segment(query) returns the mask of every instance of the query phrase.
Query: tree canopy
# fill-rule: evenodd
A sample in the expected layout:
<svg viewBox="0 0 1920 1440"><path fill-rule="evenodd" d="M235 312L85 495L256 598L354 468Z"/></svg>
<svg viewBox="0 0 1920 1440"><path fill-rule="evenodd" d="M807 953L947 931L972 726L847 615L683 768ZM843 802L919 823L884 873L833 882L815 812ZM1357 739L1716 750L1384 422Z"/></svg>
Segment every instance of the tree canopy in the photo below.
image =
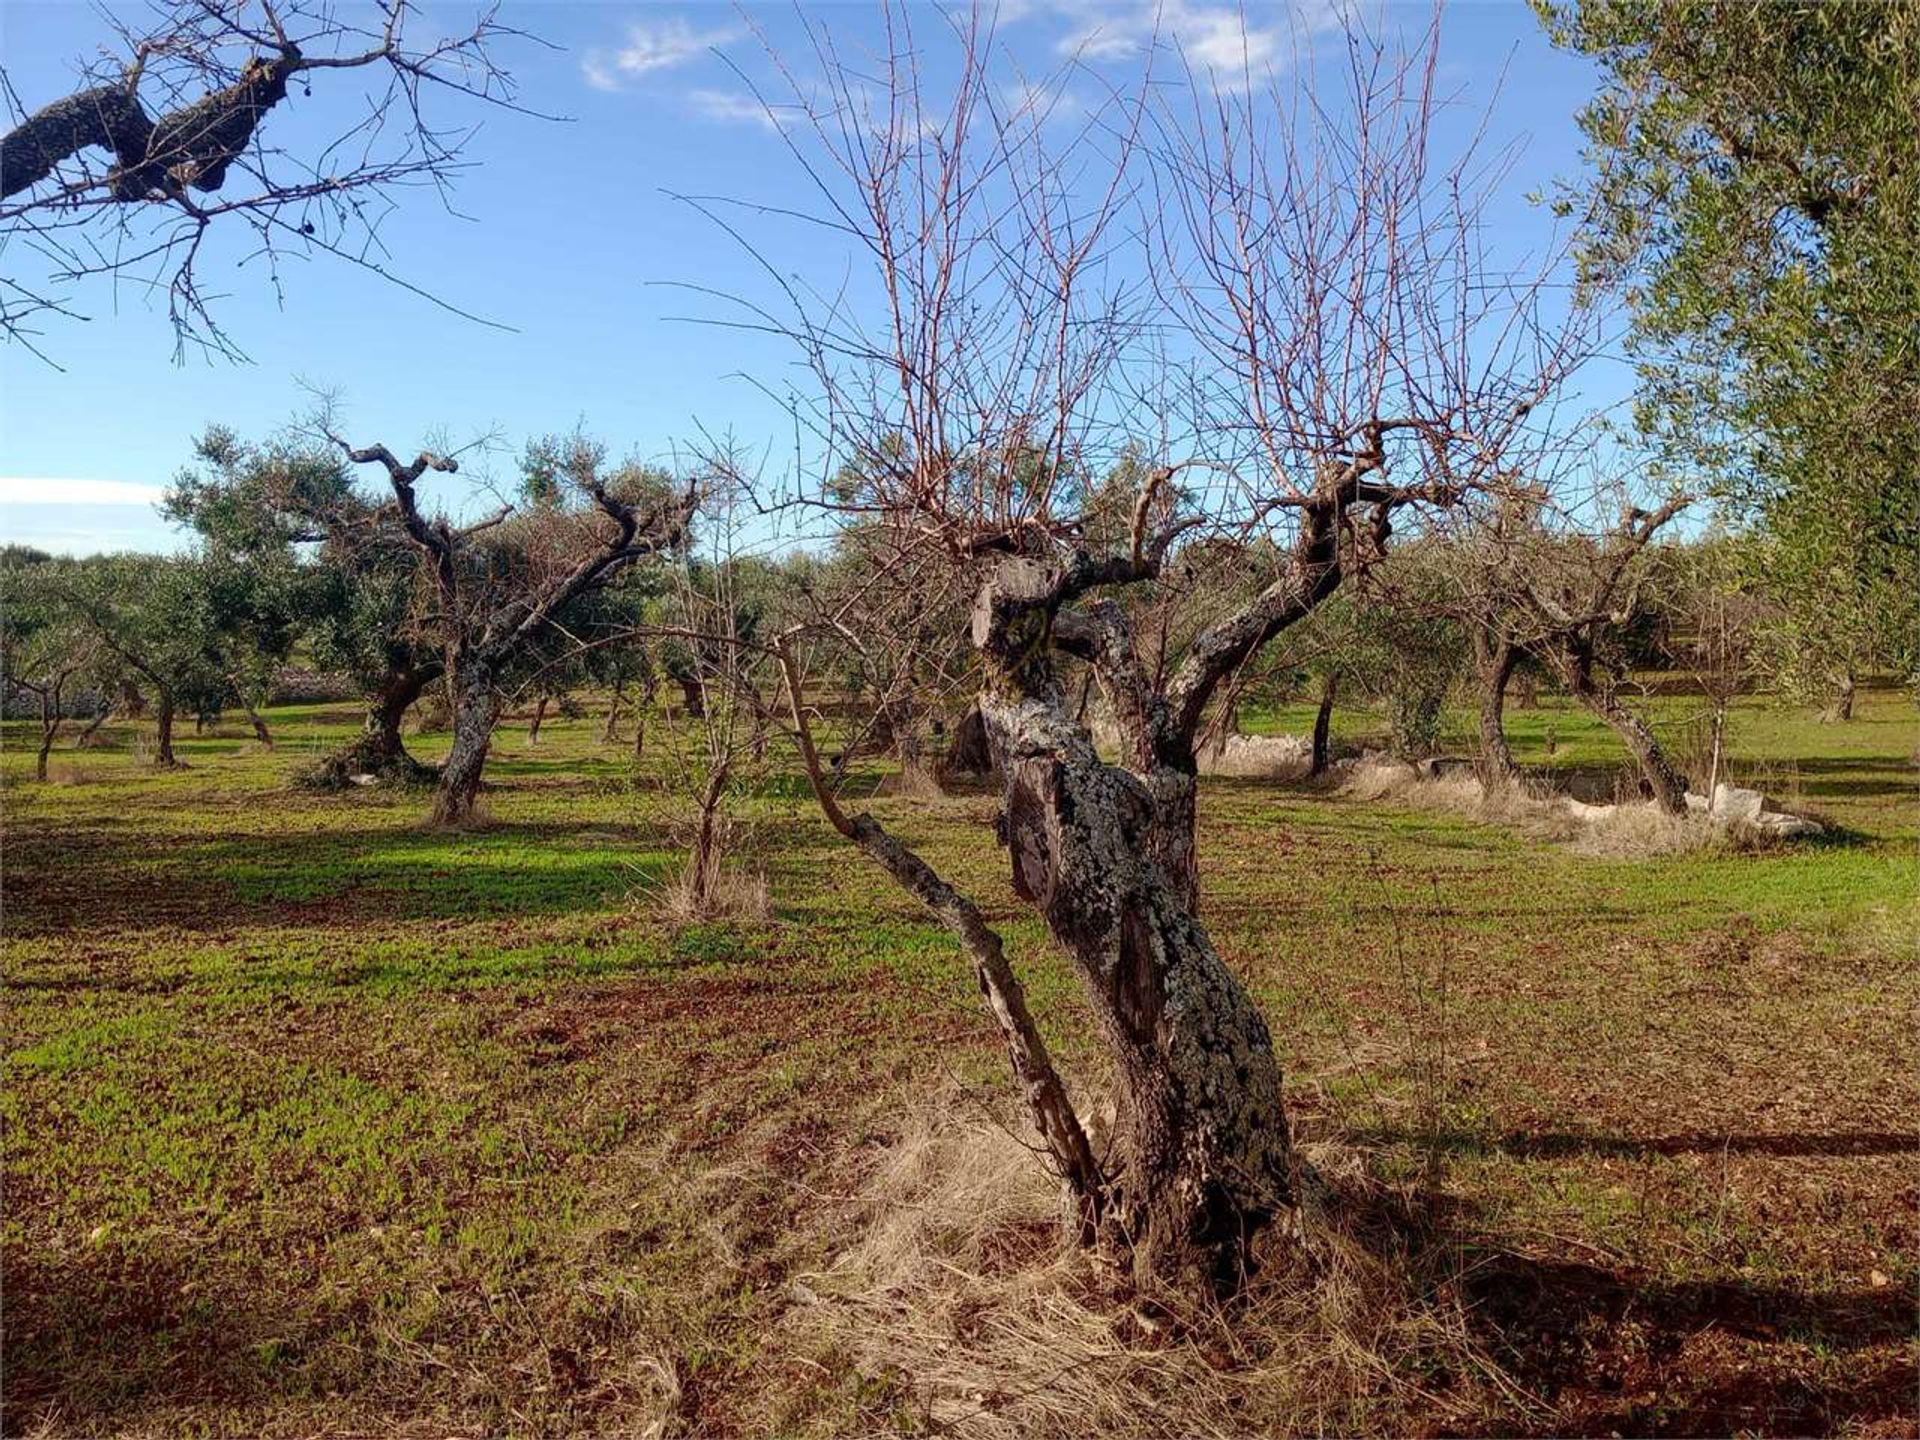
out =
<svg viewBox="0 0 1920 1440"><path fill-rule="evenodd" d="M1555 43L1588 55L1602 68L1602 89L1581 115L1591 173L1561 204L1585 207L1592 222L1584 258L1588 281L1625 285L1640 379L1636 423L1672 467L1701 475L1716 497L1765 530L1764 560L1784 600L1781 647L1801 657L1822 656L1836 686L1867 665L1912 669L1916 653L1913 596L1920 578L1920 123L1920 5L1910 0L1726 4L1700 0L1547 0L1538 7Z"/></svg>

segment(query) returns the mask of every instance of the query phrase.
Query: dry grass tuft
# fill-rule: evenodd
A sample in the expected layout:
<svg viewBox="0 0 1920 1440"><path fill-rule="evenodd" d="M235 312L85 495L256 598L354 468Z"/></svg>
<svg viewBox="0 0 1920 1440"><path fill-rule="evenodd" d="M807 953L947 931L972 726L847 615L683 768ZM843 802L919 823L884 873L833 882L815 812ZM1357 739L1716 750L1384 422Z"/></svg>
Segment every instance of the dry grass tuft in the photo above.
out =
<svg viewBox="0 0 1920 1440"><path fill-rule="evenodd" d="M661 916L674 926L724 920L762 924L771 918L772 911L769 886L764 873L746 871L730 865L721 865L702 895L695 863L689 860L669 872L655 888L654 902Z"/></svg>
<svg viewBox="0 0 1920 1440"><path fill-rule="evenodd" d="M84 767L68 762L56 762L49 762L47 777L48 784L71 787L87 784L91 778L90 774Z"/></svg>
<svg viewBox="0 0 1920 1440"><path fill-rule="evenodd" d="M1357 765L1341 790L1347 797L1371 803L1383 802L1495 824L1529 838L1566 845L1579 853L1612 858L1639 858L1721 847L1750 848L1770 838L1755 830L1744 836L1735 832L1742 827L1718 827L1698 816L1670 816L1653 803L1634 800L1608 806L1587 805L1528 780L1485 784L1469 773L1424 780L1411 766L1392 763Z"/></svg>
<svg viewBox="0 0 1920 1440"><path fill-rule="evenodd" d="M1472 1340L1461 1304L1441 1271L1459 1274L1460 1260L1407 1235L1422 1229L1380 1219L1401 1206L1366 1175L1357 1155L1328 1145L1302 1147L1317 1200L1302 1222L1303 1245L1275 1235L1267 1264L1243 1296L1227 1305L1142 1300L1097 1260L1062 1243L1058 1189L1023 1142L1007 1130L939 1105L882 1155L834 1226L855 1237L821 1270L794 1278L790 1338L894 1389L880 1402L895 1422L904 1403L926 1425L970 1437L1226 1437L1253 1434L1408 1433L1482 1414L1490 1391L1508 1387Z"/></svg>

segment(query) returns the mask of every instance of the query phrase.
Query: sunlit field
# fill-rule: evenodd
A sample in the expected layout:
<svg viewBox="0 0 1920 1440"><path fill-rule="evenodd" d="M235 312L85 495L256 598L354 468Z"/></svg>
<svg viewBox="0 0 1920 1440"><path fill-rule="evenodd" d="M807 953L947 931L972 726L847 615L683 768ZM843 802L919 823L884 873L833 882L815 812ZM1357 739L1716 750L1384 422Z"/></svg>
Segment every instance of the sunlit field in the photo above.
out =
<svg viewBox="0 0 1920 1440"><path fill-rule="evenodd" d="M482 827L429 831L425 791L304 792L287 777L359 723L345 704L273 710L270 753L234 724L178 742L187 770L152 772L130 755L138 726L110 725L98 749L56 751L52 783L33 785L24 727L8 726L5 772L7 1434L913 1434L987 1415L1018 1429L1030 1395L966 1393L834 1328L818 1277L886 1217L881 1177L902 1138L1018 1113L997 1036L950 938L823 824L775 746L737 860L769 881L769 922L673 927L657 911L681 802L659 782L663 737L640 768L593 716L548 720L534 749L511 718L496 738ZM1742 704L1730 732L1733 767L1831 822L1829 838L1788 847L1602 860L1419 808L1363 805L1327 788L1208 780L1202 808L1203 918L1273 1026L1301 1146L1422 1205L1430 1238L1454 1257L1443 1295L1471 1366L1395 1348L1340 1402L1348 1431L1912 1434L1915 1345L1915 714L1909 697L1876 690L1843 727L1759 700ZM991 794L869 804L989 907L1070 1075L1100 1063L1072 975L1008 885ZM1607 735L1551 699L1509 719L1523 764L1618 764ZM1009 1266L1048 1244L1030 1225L1008 1231ZM1250 728L1301 730L1310 715L1251 716ZM1339 727L1354 742L1378 722L1355 711ZM1154 1433L1182 1432L1172 1395Z"/></svg>

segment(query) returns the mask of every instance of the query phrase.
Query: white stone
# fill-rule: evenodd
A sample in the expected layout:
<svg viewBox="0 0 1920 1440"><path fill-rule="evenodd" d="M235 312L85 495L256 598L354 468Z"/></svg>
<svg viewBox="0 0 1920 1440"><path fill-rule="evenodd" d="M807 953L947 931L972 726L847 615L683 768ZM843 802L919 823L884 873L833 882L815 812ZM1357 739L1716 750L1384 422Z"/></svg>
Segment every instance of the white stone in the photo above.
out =
<svg viewBox="0 0 1920 1440"><path fill-rule="evenodd" d="M1824 828L1816 822L1797 816L1781 812L1764 812L1750 819L1749 823L1757 828L1784 838L1816 836L1824 833Z"/></svg>
<svg viewBox="0 0 1920 1440"><path fill-rule="evenodd" d="M1756 820L1766 809L1765 797L1761 792L1732 786L1723 782L1715 787L1712 804L1712 813L1715 818L1723 820Z"/></svg>

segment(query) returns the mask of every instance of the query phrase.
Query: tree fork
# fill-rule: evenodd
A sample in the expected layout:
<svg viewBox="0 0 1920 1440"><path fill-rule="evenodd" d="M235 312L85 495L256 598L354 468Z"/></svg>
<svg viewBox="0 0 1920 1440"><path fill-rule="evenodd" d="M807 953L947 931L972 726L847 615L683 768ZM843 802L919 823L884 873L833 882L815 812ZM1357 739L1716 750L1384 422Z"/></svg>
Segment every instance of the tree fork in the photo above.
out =
<svg viewBox="0 0 1920 1440"><path fill-rule="evenodd" d="M1220 957L1151 846L1163 799L1130 770L1102 763L1085 730L1071 719L1051 662L1053 613L1077 588L1111 579L1099 564L1056 571L1028 558L1003 559L976 599L972 638L990 679L980 701L1005 765L1005 831L1016 892L1033 903L1075 965L1108 1039L1120 1086L1115 1147L1102 1233L1131 1254L1135 1276L1144 1283L1232 1292L1251 1271L1251 1240L1292 1201L1290 1144L1279 1069L1269 1031L1251 997Z"/></svg>

